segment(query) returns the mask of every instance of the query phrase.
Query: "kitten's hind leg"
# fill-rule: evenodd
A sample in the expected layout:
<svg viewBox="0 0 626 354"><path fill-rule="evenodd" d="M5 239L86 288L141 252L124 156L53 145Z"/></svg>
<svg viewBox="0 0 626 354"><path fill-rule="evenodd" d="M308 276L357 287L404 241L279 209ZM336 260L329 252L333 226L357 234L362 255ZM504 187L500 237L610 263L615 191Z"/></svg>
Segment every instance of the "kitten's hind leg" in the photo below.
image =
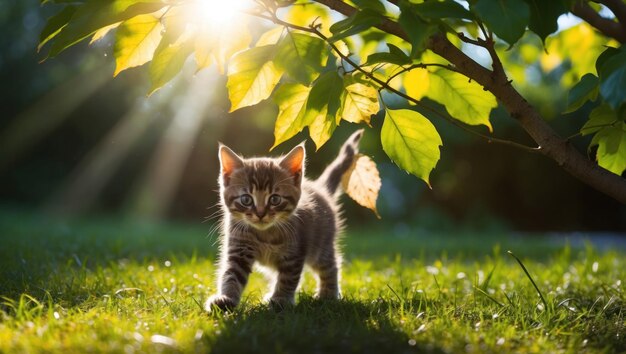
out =
<svg viewBox="0 0 626 354"><path fill-rule="evenodd" d="M315 270L318 276L318 288L317 292L316 297L322 299L337 299L340 297L339 278L339 270L335 261L330 261L324 264L318 265Z"/></svg>

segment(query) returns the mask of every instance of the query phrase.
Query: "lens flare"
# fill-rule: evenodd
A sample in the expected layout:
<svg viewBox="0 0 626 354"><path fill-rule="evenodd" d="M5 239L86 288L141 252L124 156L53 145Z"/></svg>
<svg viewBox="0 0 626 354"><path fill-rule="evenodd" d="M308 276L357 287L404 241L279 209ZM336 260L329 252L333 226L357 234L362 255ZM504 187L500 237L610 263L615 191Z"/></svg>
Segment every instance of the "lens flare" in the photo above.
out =
<svg viewBox="0 0 626 354"><path fill-rule="evenodd" d="M239 25L242 18L242 13L249 5L250 1L242 0L229 0L225 1L219 0L197 0L196 3L197 15L200 20L221 31L226 31L234 29Z"/></svg>

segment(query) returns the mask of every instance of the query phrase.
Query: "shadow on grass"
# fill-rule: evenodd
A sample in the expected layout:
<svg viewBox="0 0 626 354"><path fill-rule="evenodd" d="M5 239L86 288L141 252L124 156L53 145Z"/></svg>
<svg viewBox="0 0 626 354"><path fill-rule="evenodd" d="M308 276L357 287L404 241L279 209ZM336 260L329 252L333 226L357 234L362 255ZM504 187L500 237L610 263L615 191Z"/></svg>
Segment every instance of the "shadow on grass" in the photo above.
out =
<svg viewBox="0 0 626 354"><path fill-rule="evenodd" d="M296 353L345 353L356 352L387 353L422 352L426 349L430 352L442 352L437 347L421 348L394 324L389 317L388 304L375 302L368 303L347 299L336 301L320 301L307 296L301 296L296 306L277 313L267 306L262 305L252 308L239 310L223 317L218 314L211 317L222 321L219 332L213 337L205 338L212 353L281 353L285 352Z"/></svg>

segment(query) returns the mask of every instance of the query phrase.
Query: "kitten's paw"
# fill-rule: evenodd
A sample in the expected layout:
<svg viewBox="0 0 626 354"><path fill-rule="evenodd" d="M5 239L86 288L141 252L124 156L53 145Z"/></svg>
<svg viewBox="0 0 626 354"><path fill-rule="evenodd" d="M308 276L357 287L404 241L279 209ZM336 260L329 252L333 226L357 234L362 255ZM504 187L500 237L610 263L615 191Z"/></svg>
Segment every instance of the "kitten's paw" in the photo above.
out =
<svg viewBox="0 0 626 354"><path fill-rule="evenodd" d="M322 290L318 292L315 296L316 299L321 300L337 300L341 298L341 295L339 291L334 289L332 290Z"/></svg>
<svg viewBox="0 0 626 354"><path fill-rule="evenodd" d="M284 309L295 305L295 298L293 297L273 297L269 299L269 304L271 308L277 311L281 311Z"/></svg>
<svg viewBox="0 0 626 354"><path fill-rule="evenodd" d="M229 297L222 295L216 295L211 296L206 302L204 307L207 312L211 313L218 309L222 311L231 311L235 308L237 304L235 300Z"/></svg>

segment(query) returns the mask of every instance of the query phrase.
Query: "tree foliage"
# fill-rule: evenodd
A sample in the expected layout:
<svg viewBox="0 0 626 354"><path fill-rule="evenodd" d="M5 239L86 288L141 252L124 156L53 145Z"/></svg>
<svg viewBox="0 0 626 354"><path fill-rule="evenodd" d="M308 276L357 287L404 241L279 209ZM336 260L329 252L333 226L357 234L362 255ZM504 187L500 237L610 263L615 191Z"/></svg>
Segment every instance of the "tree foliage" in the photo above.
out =
<svg viewBox="0 0 626 354"><path fill-rule="evenodd" d="M440 147L445 145L429 118L411 109L396 109L385 104L384 95L394 95L486 140L538 151L552 158L581 180L625 202L626 184L623 179L596 170L593 163L585 164L576 151L565 147L568 143L551 130L520 94L528 83L524 68L531 63L539 62L542 70L549 72L566 61L571 64L562 82L570 88L566 112L578 111L590 100L597 105L578 134L593 136L589 147L599 166L619 176L626 170L626 51L621 44L626 37L626 5L623 1L525 0L432 0L342 1L259 0L244 15L274 27L259 36L253 35L244 23L234 32L225 33L198 14L198 4L206 0L43 0L60 6L60 11L50 19L41 34L40 49L47 47L45 57L53 57L82 40L102 38L109 31L114 30L115 75L130 68L148 63L153 92L175 77L191 56L199 70L215 63L228 77L227 85L232 111L255 104L272 97L279 109L275 127L275 147L306 128L318 148L330 139L337 126L346 122L367 124L381 110L385 111L381 138L383 149L397 165L428 183L430 174L440 157ZM490 119L499 102L538 143L535 148L495 137ZM567 30L558 32L557 18L570 11L587 21ZM610 18L601 17L599 2L616 14ZM424 97L441 104L446 112L424 101ZM478 58L467 55L474 47L483 52Z"/></svg>

